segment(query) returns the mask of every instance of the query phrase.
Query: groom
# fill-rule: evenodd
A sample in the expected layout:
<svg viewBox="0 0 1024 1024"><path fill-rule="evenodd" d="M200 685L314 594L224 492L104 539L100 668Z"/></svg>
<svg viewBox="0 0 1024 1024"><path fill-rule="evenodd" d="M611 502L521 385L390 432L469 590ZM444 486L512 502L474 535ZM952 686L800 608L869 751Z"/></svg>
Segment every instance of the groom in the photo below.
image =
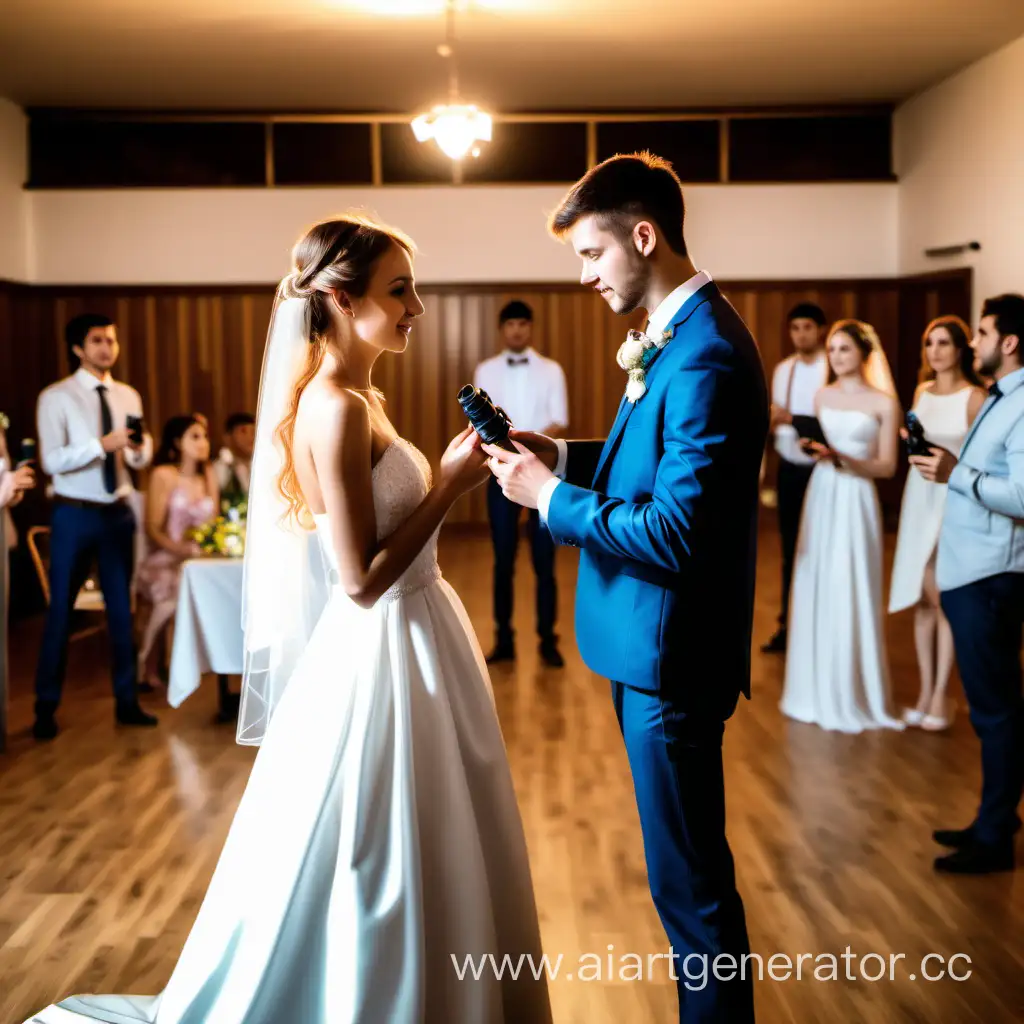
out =
<svg viewBox="0 0 1024 1024"><path fill-rule="evenodd" d="M618 356L631 369L629 386L607 440L566 442L528 433L514 433L520 455L487 445L492 470L508 499L539 509L556 541L580 549L576 610L577 646L590 669L608 678L633 777L652 895L676 958L681 1022L753 1022L752 979L738 969L749 942L726 831L722 754L723 728L742 694L750 696L750 648L755 574L759 469L768 429L768 393L759 351L745 324L711 279L690 261L683 235L684 203L680 181L668 163L647 153L615 157L595 167L572 188L552 217L551 230L559 238L568 237L583 263L582 284L594 288L618 315L647 310L646 348L633 339ZM703 988L686 980L702 973Z"/></svg>

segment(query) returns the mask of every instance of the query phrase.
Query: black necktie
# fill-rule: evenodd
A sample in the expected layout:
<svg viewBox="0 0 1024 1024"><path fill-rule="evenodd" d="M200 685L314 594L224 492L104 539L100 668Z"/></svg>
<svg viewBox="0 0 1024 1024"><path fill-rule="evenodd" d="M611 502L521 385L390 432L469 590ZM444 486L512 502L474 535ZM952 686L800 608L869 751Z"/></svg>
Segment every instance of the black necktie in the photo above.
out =
<svg viewBox="0 0 1024 1024"><path fill-rule="evenodd" d="M1003 395L998 382L994 382L988 389L989 394L995 402Z"/></svg>
<svg viewBox="0 0 1024 1024"><path fill-rule="evenodd" d="M515 358L517 357L507 357L507 362L509 366L527 365L530 360L526 356Z"/></svg>
<svg viewBox="0 0 1024 1024"><path fill-rule="evenodd" d="M101 384L96 388L100 402L102 435L105 436L113 431L113 422L111 410L106 397L107 387ZM105 489L112 495L116 489L116 455L112 452L106 452L103 471Z"/></svg>

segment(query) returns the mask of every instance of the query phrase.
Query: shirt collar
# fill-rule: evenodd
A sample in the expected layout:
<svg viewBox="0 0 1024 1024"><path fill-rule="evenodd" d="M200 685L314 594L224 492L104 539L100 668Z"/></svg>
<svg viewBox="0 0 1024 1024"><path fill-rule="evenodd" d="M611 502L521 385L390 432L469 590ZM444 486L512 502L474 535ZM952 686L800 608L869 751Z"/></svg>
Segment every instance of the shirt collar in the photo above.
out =
<svg viewBox="0 0 1024 1024"><path fill-rule="evenodd" d="M1024 384L1024 367L1007 375L998 381L999 389L1004 397Z"/></svg>
<svg viewBox="0 0 1024 1024"><path fill-rule="evenodd" d="M74 374L74 378L85 390L95 390L102 384L109 388L112 382L112 378L108 371L103 380L100 380L83 368L79 367Z"/></svg>
<svg viewBox="0 0 1024 1024"><path fill-rule="evenodd" d="M673 317L692 296L701 288L712 281L711 275L705 271L700 271L683 284L672 291L658 306L650 315L647 327L645 332L649 337L656 338L665 330Z"/></svg>

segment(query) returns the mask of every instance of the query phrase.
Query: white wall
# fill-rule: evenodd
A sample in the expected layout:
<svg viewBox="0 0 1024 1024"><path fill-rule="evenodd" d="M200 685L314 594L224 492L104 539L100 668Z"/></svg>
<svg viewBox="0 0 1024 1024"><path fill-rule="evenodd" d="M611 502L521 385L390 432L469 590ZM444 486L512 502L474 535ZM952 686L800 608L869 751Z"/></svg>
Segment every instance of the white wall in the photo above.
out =
<svg viewBox="0 0 1024 1024"><path fill-rule="evenodd" d="M1024 36L900 107L895 118L894 137L899 188L899 272L909 274L970 265L974 267L975 316L984 297L1005 291L1024 291L1024 43ZM923 249L979 241L983 249L963 257L932 259L924 256Z"/></svg>
<svg viewBox="0 0 1024 1024"><path fill-rule="evenodd" d="M258 283L275 281L287 272L291 246L307 225L344 209L360 206L409 232L421 250L416 269L421 282L555 282L576 280L580 267L571 250L546 235L546 217L566 190L561 187L465 187L354 189L40 191L32 194L36 246L35 283ZM696 262L722 280L890 276L896 273L897 188L895 184L768 186L696 186L688 189L687 237Z"/></svg>
<svg viewBox="0 0 1024 1024"><path fill-rule="evenodd" d="M29 280L31 275L30 196L23 189L27 167L27 120L19 107L0 97L0 278L19 281Z"/></svg>

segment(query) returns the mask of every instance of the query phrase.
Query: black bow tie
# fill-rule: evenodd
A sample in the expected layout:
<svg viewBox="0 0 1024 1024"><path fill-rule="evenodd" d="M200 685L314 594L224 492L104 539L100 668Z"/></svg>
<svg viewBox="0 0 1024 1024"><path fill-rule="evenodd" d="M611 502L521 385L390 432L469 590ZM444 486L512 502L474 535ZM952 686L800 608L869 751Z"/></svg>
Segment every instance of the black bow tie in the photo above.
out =
<svg viewBox="0 0 1024 1024"><path fill-rule="evenodd" d="M510 366L526 365L530 362L528 356L516 357L511 357L507 357L507 364Z"/></svg>
<svg viewBox="0 0 1024 1024"><path fill-rule="evenodd" d="M998 400L1003 395L998 382L994 382L988 389L989 394L994 400Z"/></svg>

